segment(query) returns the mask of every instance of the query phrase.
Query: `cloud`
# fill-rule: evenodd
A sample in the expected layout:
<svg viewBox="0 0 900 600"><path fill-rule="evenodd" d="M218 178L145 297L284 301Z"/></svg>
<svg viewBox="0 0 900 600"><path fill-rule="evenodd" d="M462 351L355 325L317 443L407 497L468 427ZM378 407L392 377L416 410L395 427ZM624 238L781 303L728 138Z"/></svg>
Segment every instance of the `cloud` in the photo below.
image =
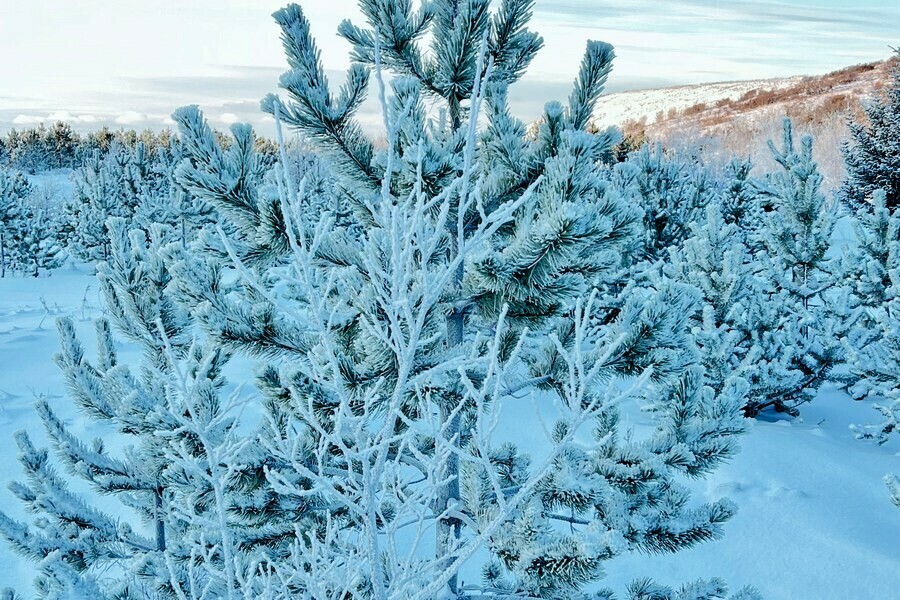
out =
<svg viewBox="0 0 900 600"><path fill-rule="evenodd" d="M18 114L12 121L13 124L18 125L36 125L40 123L45 122L45 118L42 116L34 115Z"/></svg>
<svg viewBox="0 0 900 600"><path fill-rule="evenodd" d="M133 125L148 121L147 115L131 110L119 114L115 117L114 122L121 125Z"/></svg>
<svg viewBox="0 0 900 600"><path fill-rule="evenodd" d="M219 121L227 125L230 125L238 122L239 118L236 114L232 113L223 113L218 117L218 121Z"/></svg>
<svg viewBox="0 0 900 600"><path fill-rule="evenodd" d="M74 114L65 110L59 110L44 114L19 114L12 119L12 123L16 125L30 126L34 125L54 123L58 121L63 121L72 124L93 124L99 122L101 118L92 114Z"/></svg>
<svg viewBox="0 0 900 600"><path fill-rule="evenodd" d="M732 22L744 25L751 23L787 26L803 23L844 27L855 26L873 27L886 32L893 31L894 18L900 15L900 8L891 2L852 3L848 2L819 2L813 5L795 1L791 2L766 0L731 0L727 2L716 0L669 0L662 2L655 0L608 0L600 5L594 0L572 0L550 1L537 2L535 12L537 17L545 16L557 20L567 20L574 24L601 24L611 26L626 24L634 30L663 26L669 21L668 30L673 31L671 19L677 17L679 27L684 25L701 27L712 22Z"/></svg>
<svg viewBox="0 0 900 600"><path fill-rule="evenodd" d="M898 35L896 25L900 20L900 4L895 1L837 0L809 3L804 0L731 0L727 2L715 0L609 0L599 3L594 0L537 1L534 20L543 22L547 49L534 65L548 78L558 71L559 57L583 51L583 38L605 39L615 45L619 58L617 65L641 76L678 78L682 83L699 83L706 79L692 79L704 75L738 79L821 73L859 62L885 58L889 53L888 44L896 44Z"/></svg>
<svg viewBox="0 0 900 600"><path fill-rule="evenodd" d="M279 77L287 68L224 65L211 67L219 74L198 76L142 77L123 78L121 81L126 92L132 94L149 95L160 98L253 98L258 100L266 94L277 89Z"/></svg>

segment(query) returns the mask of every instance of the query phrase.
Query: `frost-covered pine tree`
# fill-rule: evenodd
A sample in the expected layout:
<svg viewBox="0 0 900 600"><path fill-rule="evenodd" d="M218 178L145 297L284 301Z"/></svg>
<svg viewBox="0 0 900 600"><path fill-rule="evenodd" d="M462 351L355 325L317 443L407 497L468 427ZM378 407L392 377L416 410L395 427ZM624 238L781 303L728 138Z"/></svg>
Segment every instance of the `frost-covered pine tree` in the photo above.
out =
<svg viewBox="0 0 900 600"><path fill-rule="evenodd" d="M721 210L724 220L728 223L733 223L744 229L757 225L760 210L751 175L753 165L750 160L737 157L732 157L730 161L725 165L720 193Z"/></svg>
<svg viewBox="0 0 900 600"><path fill-rule="evenodd" d="M135 209L133 220L135 226L149 232L155 223L169 226L166 230L184 247L198 232L203 226L216 221L216 214L212 207L189 194L175 179L175 170L184 157L180 142L176 138L172 138L167 146L157 148L154 158L150 165L144 165L137 171L146 173L142 178L146 182L142 187L139 203Z"/></svg>
<svg viewBox="0 0 900 600"><path fill-rule="evenodd" d="M731 377L738 375L749 381L757 380L756 370L760 356L759 348L760 322L755 318L760 312L759 303L766 301L751 255L744 242L747 234L734 222L726 222L723 207L724 201L715 201L706 206L706 220L690 224L692 236L685 241L682 249L670 248L671 257L664 269L665 274L677 280L697 286L701 297L701 308L694 318L692 332L698 344L708 378L718 390ZM758 397L758 391L751 386L749 398Z"/></svg>
<svg viewBox="0 0 900 600"><path fill-rule="evenodd" d="M677 248L691 235L690 224L703 220L703 209L716 199L719 193L718 183L704 164L696 157L687 152L677 152L665 148L660 144L652 145L648 144L631 154L626 161L615 165L613 183L622 195L643 210L643 239L637 251L637 258L653 262L664 259L668 256L669 248Z"/></svg>
<svg viewBox="0 0 900 600"><path fill-rule="evenodd" d="M109 239L105 228L107 220L111 217L129 217L135 203L126 200L127 188L121 185L124 175L116 156L122 156L126 154L125 149L114 149L107 155L103 155L97 150L84 160L82 167L76 172L76 186L75 195L66 206L66 214L71 233L70 244L73 251L80 259L91 261L102 261L109 257Z"/></svg>
<svg viewBox="0 0 900 600"><path fill-rule="evenodd" d="M749 407L752 414L769 406L795 414L797 406L812 399L817 389L833 375L833 368L843 361L843 348L839 341L845 335L846 323L832 294L839 279L837 262L828 255L836 219L835 206L829 202L821 190L822 179L812 155L812 137L804 136L796 149L791 123L785 119L781 149L770 142L770 148L780 168L758 184L761 201L770 207L760 233L764 248L757 256L763 266L761 273L765 283L766 300L761 310L776 313L776 319L770 319L782 359L768 367L773 371L762 380L774 383L763 404Z"/></svg>
<svg viewBox="0 0 900 600"><path fill-rule="evenodd" d="M851 393L857 398L873 397L881 400L894 396L900 374L895 363L900 356L900 323L897 319L900 285L900 241L897 237L900 224L897 212L890 213L884 203L884 194L878 191L874 195L874 207L870 213L861 208L856 221L859 246L850 253L847 262L850 266L845 271L850 290L851 300L855 307L854 326L845 342L852 375Z"/></svg>
<svg viewBox="0 0 900 600"><path fill-rule="evenodd" d="M882 97L874 99L864 106L865 116L863 120L850 123L851 139L842 149L847 169L847 177L841 189L842 199L855 209L871 201L874 192L882 189L885 193L885 203L888 209L893 210L900 207L900 61L891 70L891 82ZM900 50L896 51L900 59Z"/></svg>
<svg viewBox="0 0 900 600"><path fill-rule="evenodd" d="M898 265L894 252L894 242L900 241L900 211L887 208L885 191L879 190L873 193L871 206L862 208L855 213L853 224L857 244L852 250L848 250L842 275L845 281L849 281L857 305L869 308L881 306L890 298L889 291L892 285L889 272Z"/></svg>
<svg viewBox="0 0 900 600"><path fill-rule="evenodd" d="M309 145L304 143L299 137L294 141L286 141L285 158L287 165L287 177L295 181L305 180L304 191L317 205L312 209L325 211L336 214L336 218L341 219L346 218L340 212L347 209L346 203L341 201L341 195L335 188L335 179L325 160L321 159ZM273 170L270 174L269 181L277 195L277 179L274 175L278 172Z"/></svg>
<svg viewBox="0 0 900 600"><path fill-rule="evenodd" d="M877 395L883 393L879 385L871 386L875 379L866 376L865 371L871 367L865 360L859 361L860 351L869 345L881 343L883 329L879 322L879 311L894 298L897 288L892 276L898 266L897 243L900 233L900 214L886 208L884 191L878 191L873 194L873 204L859 207L852 221L857 241L854 246L844 248L840 268L840 275L847 298L848 320L851 324L844 343L847 348L852 377L850 392L856 398L861 398L873 392Z"/></svg>
<svg viewBox="0 0 900 600"><path fill-rule="evenodd" d="M784 276L776 282L807 307L832 284L831 266L827 256L836 219L835 206L826 199L821 189L822 179L812 155L813 139L809 136L802 136L800 149L795 148L791 121L785 119L781 149L770 141L768 146L781 169L768 176L761 193L767 196L773 209L766 224L765 236L769 253Z"/></svg>
<svg viewBox="0 0 900 600"><path fill-rule="evenodd" d="M229 356L220 349L203 344L194 334L188 314L166 292L170 276L161 258L160 245L171 236L161 227L154 227L148 239L142 230L128 232L124 219L110 220L110 261L97 267L112 325L106 320L97 321L97 358L93 362L76 336L73 321L64 318L59 324L62 349L56 359L65 376L71 399L105 430L104 439L83 440L74 435L49 401L40 400L36 407L65 474L58 472L48 451L35 447L26 431L15 436L27 481L10 485L11 491L38 517L29 526L0 513L0 532L16 550L40 563L40 574L34 583L39 597L66 599L221 598L236 597L236 578L254 574L256 566L248 555L243 563L238 557L237 526L227 513L260 486L253 482L263 480L263 454L254 441L236 433L236 394L225 394L221 371ZM120 363L112 328L143 350L143 361L137 370ZM72 492L69 478L83 479L94 495L114 498L121 504L118 510L98 506L97 498ZM242 544L262 532L241 522ZM261 589L249 584L243 597L266 597Z"/></svg>
<svg viewBox="0 0 900 600"><path fill-rule="evenodd" d="M900 301L896 293L896 285L900 280L900 271L895 267L890 274L893 285L890 291L891 298L881 306L870 309L871 326L876 332L865 346L858 347L848 344L848 358L852 368L855 384L851 389L855 395L871 397L877 401L872 405L881 415L883 420L879 423L852 427L860 439L876 440L881 445L900 432L900 366L900 312ZM894 503L900 506L900 478L889 475L884 478ZM891 252L898 252L898 241L893 241Z"/></svg>
<svg viewBox="0 0 900 600"><path fill-rule="evenodd" d="M848 174L841 191L842 197L853 210L857 246L846 250L841 275L848 289L853 327L844 341L851 372L849 391L856 398L871 398L877 401L873 406L883 417L880 423L853 427L858 437L884 443L900 430L900 399L896 393L900 384L900 320L897 315L900 310L900 263L900 213L900 141L900 70L896 66L892 72L892 84L882 98L874 100L865 107L866 121L850 124L852 141L842 147ZM900 507L900 479L889 474L884 478L893 502Z"/></svg>
<svg viewBox="0 0 900 600"><path fill-rule="evenodd" d="M706 220L690 224L691 237L684 242L682 248L670 247L671 259L662 270L666 275L697 287L700 291L702 310L693 318L692 331L700 349L701 360L714 387L733 376L740 376L749 383L748 402L744 409L747 415L754 416L769 407L794 413L798 398L811 393L803 353L810 349L810 344L798 342L802 317L796 301L789 298L790 294L772 281L772 268L779 274L781 268L774 265L764 242L772 234L767 225L769 217L763 209L762 202L778 205L771 181L763 185L748 178L749 163L735 159L728 164L716 199L706 207ZM762 198L756 190L762 185L769 194Z"/></svg>
<svg viewBox="0 0 900 600"><path fill-rule="evenodd" d="M900 367L900 294L900 238L900 215L886 207L886 194L882 191L875 191L872 206L862 205L858 208L855 223L858 246L848 253L844 275L851 288L850 295L855 311L852 331L844 341L851 373L849 392L857 399L874 399L873 407L882 415L882 423L853 427L858 438L874 440L881 444L885 443L900 431ZM885 481L891 493L893 502L900 507L900 481L894 476L886 476Z"/></svg>
<svg viewBox="0 0 900 600"><path fill-rule="evenodd" d="M12 248L14 237L18 236L23 217L22 210L25 202L31 193L31 186L27 179L20 173L5 169L0 169L0 277L5 277L13 256Z"/></svg>
<svg viewBox="0 0 900 600"><path fill-rule="evenodd" d="M63 227L57 207L42 205L31 199L20 204L18 224L11 237L11 252L17 270L35 277L39 276L42 270L46 271L58 268L62 265L66 255L61 235Z"/></svg>
<svg viewBox="0 0 900 600"><path fill-rule="evenodd" d="M7 147L10 152L10 165L31 175L50 169L51 147L47 129L43 122L37 127L24 130L20 132L11 131L6 139L15 142Z"/></svg>
<svg viewBox="0 0 900 600"><path fill-rule="evenodd" d="M34 194L31 186L25 177L16 172L0 171L0 276L5 276L8 269L32 275L37 277L42 269L52 269L59 266L64 256L63 245L60 238L61 224L59 211Z"/></svg>
<svg viewBox="0 0 900 600"><path fill-rule="evenodd" d="M70 242L73 251L81 260L102 261L109 257L109 237L106 227L107 220L112 217L124 218L131 223L142 204L151 198L151 203L170 198L169 180L178 155L162 149L158 152L147 150L143 143L138 143L131 149L115 142L105 154L96 149L76 172L76 185L75 196L65 207L66 218L68 222ZM145 226L152 220L153 207L143 210Z"/></svg>
<svg viewBox="0 0 900 600"><path fill-rule="evenodd" d="M886 443L892 435L900 433L900 401L896 392L893 388L887 392L887 401L873 406L882 415L883 421L877 425L855 426L853 428L859 438L874 440L881 444ZM881 368L881 375L887 375L889 369L893 368L892 377L896 382L897 369L889 363L884 362L885 355L879 356L870 356ZM896 342L892 350L896 353Z"/></svg>
<svg viewBox="0 0 900 600"><path fill-rule="evenodd" d="M896 506L900 507L900 478L893 475L887 475L885 478L885 483L888 488L891 495L891 500Z"/></svg>
<svg viewBox="0 0 900 600"><path fill-rule="evenodd" d="M354 45L354 64L340 93L332 96L304 15L297 5L276 13L291 69L281 80L290 101L269 97L263 105L281 121L298 129L328 156L348 209L337 215L310 210L305 186L282 176L277 203L247 184L257 178L247 130L236 127L233 147L224 153L195 110L181 111L176 119L191 157L178 178L192 193L212 203L240 234L233 240L223 231L203 244L224 247L230 260L220 267L185 255L174 270L176 283L212 336L236 351L276 357L261 382L277 415L266 442L284 466L268 473L282 493L318 497L335 508L320 534L303 541L303 569L288 571L322 596L429 597L497 593L571 598L584 583L598 579L600 564L624 549L674 550L711 536L730 511L723 503L689 510L674 495L674 471L700 474L732 451L744 389L736 380L718 395L705 385L701 369L684 369L694 352L684 329L694 293L675 284L631 295L613 312L592 303L590 290L618 286L623 250L634 243L638 216L605 184L596 167L615 139L608 131L593 136L584 131L610 66L611 48L591 42L567 108L549 103L534 141L507 109L506 88L518 79L541 42L527 27L532 2L503 2L492 16L487 2L436 2L415 13L408 2L362 2L368 30L345 22L339 30ZM658 432L643 442L623 437L602 378L633 377L652 367L663 411ZM528 395L557 409L546 448L531 465L526 449L492 439L501 406ZM371 66L379 78L389 147L378 153L353 117L367 90ZM464 569L485 548L492 556L480 582ZM584 447L573 443L584 423L597 423L596 438ZM424 100L437 100L445 118L428 119ZM682 519L677 536L667 525L676 505ZM239 282L226 284L222 268L238 269ZM395 72L389 93L381 77L382 69ZM477 126L481 105L486 106L487 127ZM430 31L431 53L419 48ZM638 477L640 489L624 483ZM265 241L270 253L253 248Z"/></svg>

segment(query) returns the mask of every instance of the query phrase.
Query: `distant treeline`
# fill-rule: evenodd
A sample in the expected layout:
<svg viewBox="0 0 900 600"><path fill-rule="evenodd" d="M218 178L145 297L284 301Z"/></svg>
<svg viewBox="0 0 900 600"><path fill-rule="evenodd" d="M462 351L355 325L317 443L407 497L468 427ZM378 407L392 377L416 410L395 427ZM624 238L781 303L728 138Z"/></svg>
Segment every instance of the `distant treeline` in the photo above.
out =
<svg viewBox="0 0 900 600"><path fill-rule="evenodd" d="M97 150L104 156L113 146L121 146L131 150L142 144L147 151L154 151L161 148L169 149L174 144L178 143L177 135L169 129L158 131L147 129L140 132L132 129L113 130L105 126L95 131L83 135L75 132L69 123L58 121L49 127L42 123L36 127L21 130L11 129L4 138L0 138L0 164L33 174L52 169L65 168L77 168ZM274 154L277 148L273 140L257 137L256 150L264 154ZM215 131L218 141L227 145L231 139L229 135Z"/></svg>

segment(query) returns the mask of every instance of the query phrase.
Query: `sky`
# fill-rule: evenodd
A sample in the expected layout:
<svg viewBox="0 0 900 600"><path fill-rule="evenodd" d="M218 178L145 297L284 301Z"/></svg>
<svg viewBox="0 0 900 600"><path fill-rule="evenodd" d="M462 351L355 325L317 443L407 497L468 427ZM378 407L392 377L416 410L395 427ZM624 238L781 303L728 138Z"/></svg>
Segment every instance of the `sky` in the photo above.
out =
<svg viewBox="0 0 900 600"><path fill-rule="evenodd" d="M270 15L286 1L282 0L0 0L0 71L0 132L64 119L83 132L106 124L114 128L159 129L172 123L169 116L179 105L199 104L213 125L222 129L235 122L250 122L268 134L272 121L259 112L259 99L276 88L279 75L286 69L277 28ZM538 117L544 102L566 98L588 39L598 39L613 43L618 57L607 88L610 92L709 82L823 73L854 64L887 58L900 42L900 3L896 0L724 0L536 0L532 27L545 38L545 46L511 96L515 113L528 120ZM324 64L335 85L349 64L349 46L334 33L341 19L362 23L356 0L300 0L322 51ZM378 108L369 103L360 118L374 120Z"/></svg>

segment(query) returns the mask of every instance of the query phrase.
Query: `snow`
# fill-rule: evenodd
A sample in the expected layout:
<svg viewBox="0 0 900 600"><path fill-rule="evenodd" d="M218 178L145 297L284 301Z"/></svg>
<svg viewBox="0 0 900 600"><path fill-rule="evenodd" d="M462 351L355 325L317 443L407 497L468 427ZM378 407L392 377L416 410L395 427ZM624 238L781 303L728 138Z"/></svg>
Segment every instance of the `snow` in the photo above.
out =
<svg viewBox="0 0 900 600"><path fill-rule="evenodd" d="M900 571L897 567L897 542L900 538L900 517L881 480L885 473L900 470L896 446L879 446L856 440L848 425L870 421L877 416L868 403L851 401L842 391L831 388L823 390L814 402L803 407L801 420L757 421L742 441L742 451L727 465L692 486L698 495L710 499L727 496L738 505L738 513L725 527L725 538L671 556L629 556L610 564L607 584L617 590L631 578L650 574L665 583L676 583L699 577L721 576L733 589L751 583L769 599L802 599L895 598L900 587Z"/></svg>
<svg viewBox="0 0 900 600"><path fill-rule="evenodd" d="M735 100L740 98L749 91L768 91L789 88L801 81L802 77L768 79L727 82L615 93L601 97L594 112L594 121L601 126L621 125L629 121L639 121L645 118L649 124L655 122L659 113L665 114L672 109L679 111L701 103L711 106L722 99Z"/></svg>
<svg viewBox="0 0 900 600"><path fill-rule="evenodd" d="M52 169L54 170L45 171L32 175L27 175L30 182L34 187L39 196L55 202L60 202L65 199L73 197L75 185L73 178L73 173L72 169Z"/></svg>
<svg viewBox="0 0 900 600"><path fill-rule="evenodd" d="M742 441L741 454L707 478L691 482L697 502L729 496L740 508L736 517L725 526L725 538L673 555L650 556L630 555L609 562L605 585L621 591L630 580L649 575L662 583L677 584L701 577L721 576L734 589L751 583L770 599L798 598L835 599L896 597L900 582L896 548L900 535L900 510L892 505L881 478L887 473L900 471L899 444L879 446L854 439L849 424L870 422L878 417L867 402L852 402L843 392L829 387L811 404L804 407L801 420L757 421ZM0 475L7 482L22 477L12 433L25 428L40 445L47 439L31 405L38 396L48 397L77 434L90 438L103 434L66 399L63 380L51 357L58 348L54 318L71 315L89 352L93 345L92 319L102 315L98 284L89 268L68 266L40 279L15 277L0 280L0 448L4 449ZM30 596L35 566L14 554L5 544L0 544L0 582ZM0 504L14 517L27 518L19 502L6 490L0 491ZM134 364L140 352L125 345L120 349L122 361ZM627 419L638 426L649 425L651 416L632 412ZM237 366L249 376L252 363L248 361Z"/></svg>

